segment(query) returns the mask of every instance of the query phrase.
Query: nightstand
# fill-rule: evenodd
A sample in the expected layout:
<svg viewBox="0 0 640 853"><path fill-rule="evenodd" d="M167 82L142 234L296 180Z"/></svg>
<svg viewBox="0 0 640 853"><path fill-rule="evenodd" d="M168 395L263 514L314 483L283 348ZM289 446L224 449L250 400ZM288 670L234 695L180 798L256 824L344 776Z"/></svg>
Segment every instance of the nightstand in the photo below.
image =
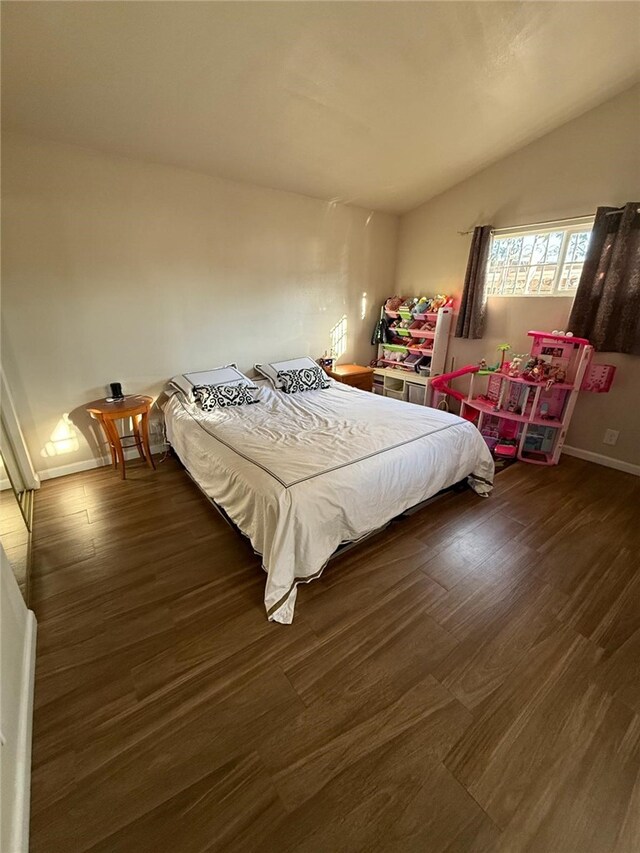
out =
<svg viewBox="0 0 640 853"><path fill-rule="evenodd" d="M373 369L355 364L344 364L335 366L328 372L331 377L337 381L362 390L369 391L373 391Z"/></svg>
<svg viewBox="0 0 640 853"><path fill-rule="evenodd" d="M86 407L87 412L94 418L100 422L110 449L114 469L120 462L122 479L126 479L124 451L124 447L136 447L141 458L146 461L149 466L155 469L149 443L148 416L153 401L151 397L136 395L129 395L109 403L105 399L92 401ZM133 425L133 434L120 436L114 421L130 417ZM122 439L133 439L135 443L123 446Z"/></svg>

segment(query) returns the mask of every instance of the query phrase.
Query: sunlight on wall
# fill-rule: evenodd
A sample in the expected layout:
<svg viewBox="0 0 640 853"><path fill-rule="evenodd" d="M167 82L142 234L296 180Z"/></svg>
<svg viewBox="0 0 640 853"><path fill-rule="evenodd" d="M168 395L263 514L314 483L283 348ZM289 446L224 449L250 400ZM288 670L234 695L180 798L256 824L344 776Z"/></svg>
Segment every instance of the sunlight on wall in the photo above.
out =
<svg viewBox="0 0 640 853"><path fill-rule="evenodd" d="M40 454L44 457L51 457L73 452L79 450L79 442L77 437L77 433L69 417L69 413L64 413L51 434L50 439L45 445Z"/></svg>
<svg viewBox="0 0 640 853"><path fill-rule="evenodd" d="M367 293L363 291L361 301L361 320L364 320L366 318L367 308Z"/></svg>
<svg viewBox="0 0 640 853"><path fill-rule="evenodd" d="M336 359L345 353L347 348L347 316L343 315L339 322L330 330L330 348L332 357Z"/></svg>

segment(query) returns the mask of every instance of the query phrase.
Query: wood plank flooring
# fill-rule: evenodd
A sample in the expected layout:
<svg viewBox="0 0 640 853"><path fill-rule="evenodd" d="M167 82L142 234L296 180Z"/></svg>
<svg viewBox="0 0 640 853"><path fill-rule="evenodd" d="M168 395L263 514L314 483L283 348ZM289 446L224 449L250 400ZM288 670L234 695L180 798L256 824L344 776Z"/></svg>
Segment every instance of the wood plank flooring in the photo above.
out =
<svg viewBox="0 0 640 853"><path fill-rule="evenodd" d="M334 561L320 580L300 588L294 625L268 624L263 605L264 574L249 545L218 517L173 458L163 462L155 473L133 465L124 483L108 468L46 482L36 497L32 605L39 621L33 752L31 853L202 853L208 851L470 853L638 853L640 842L640 479L568 457L555 469L516 464L498 476L492 498L483 501L470 492L448 495Z"/></svg>

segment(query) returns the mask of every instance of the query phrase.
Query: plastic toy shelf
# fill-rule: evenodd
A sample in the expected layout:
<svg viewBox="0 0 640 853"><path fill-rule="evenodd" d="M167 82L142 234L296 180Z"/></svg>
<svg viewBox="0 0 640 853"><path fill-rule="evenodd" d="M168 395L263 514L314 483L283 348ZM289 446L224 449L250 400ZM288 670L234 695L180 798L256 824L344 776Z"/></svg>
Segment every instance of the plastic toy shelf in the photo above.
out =
<svg viewBox="0 0 640 853"><path fill-rule="evenodd" d="M562 424L560 420L551 419L535 418L531 419L530 416L517 414L503 410L495 411L494 404L475 398L471 400L466 399L462 402L465 406L469 406L483 413L500 418L500 417L520 423L525 423L533 425L551 427L560 427Z"/></svg>
<svg viewBox="0 0 640 853"><path fill-rule="evenodd" d="M392 342L379 341L374 370L374 390L382 395L422 405L429 405L431 398L431 377L441 374L444 370L453 310L450 300L436 311L412 314L408 307L416 302L410 298L400 310L387 310L386 303L381 306L380 319L389 321L402 320L402 323L391 323L389 338Z"/></svg>

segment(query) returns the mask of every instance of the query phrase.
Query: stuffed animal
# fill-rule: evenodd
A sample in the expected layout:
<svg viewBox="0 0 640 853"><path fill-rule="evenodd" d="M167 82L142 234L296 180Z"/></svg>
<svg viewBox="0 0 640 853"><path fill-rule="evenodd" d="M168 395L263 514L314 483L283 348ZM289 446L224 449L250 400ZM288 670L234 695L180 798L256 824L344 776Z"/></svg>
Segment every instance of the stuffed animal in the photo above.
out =
<svg viewBox="0 0 640 853"><path fill-rule="evenodd" d="M421 297L412 308L412 313L413 315L426 313L429 309L431 301L425 297Z"/></svg>
<svg viewBox="0 0 640 853"><path fill-rule="evenodd" d="M403 298L398 296L394 296L387 299L385 305L385 309L388 311L397 312L400 306L403 304L404 300Z"/></svg>
<svg viewBox="0 0 640 853"><path fill-rule="evenodd" d="M435 297L432 301L430 309L433 312L438 311L441 307L445 307L451 303L451 297L444 295L440 294Z"/></svg>
<svg viewBox="0 0 640 853"><path fill-rule="evenodd" d="M404 356L403 352L389 350L383 350L383 354L385 359L392 362L398 362L403 360Z"/></svg>

